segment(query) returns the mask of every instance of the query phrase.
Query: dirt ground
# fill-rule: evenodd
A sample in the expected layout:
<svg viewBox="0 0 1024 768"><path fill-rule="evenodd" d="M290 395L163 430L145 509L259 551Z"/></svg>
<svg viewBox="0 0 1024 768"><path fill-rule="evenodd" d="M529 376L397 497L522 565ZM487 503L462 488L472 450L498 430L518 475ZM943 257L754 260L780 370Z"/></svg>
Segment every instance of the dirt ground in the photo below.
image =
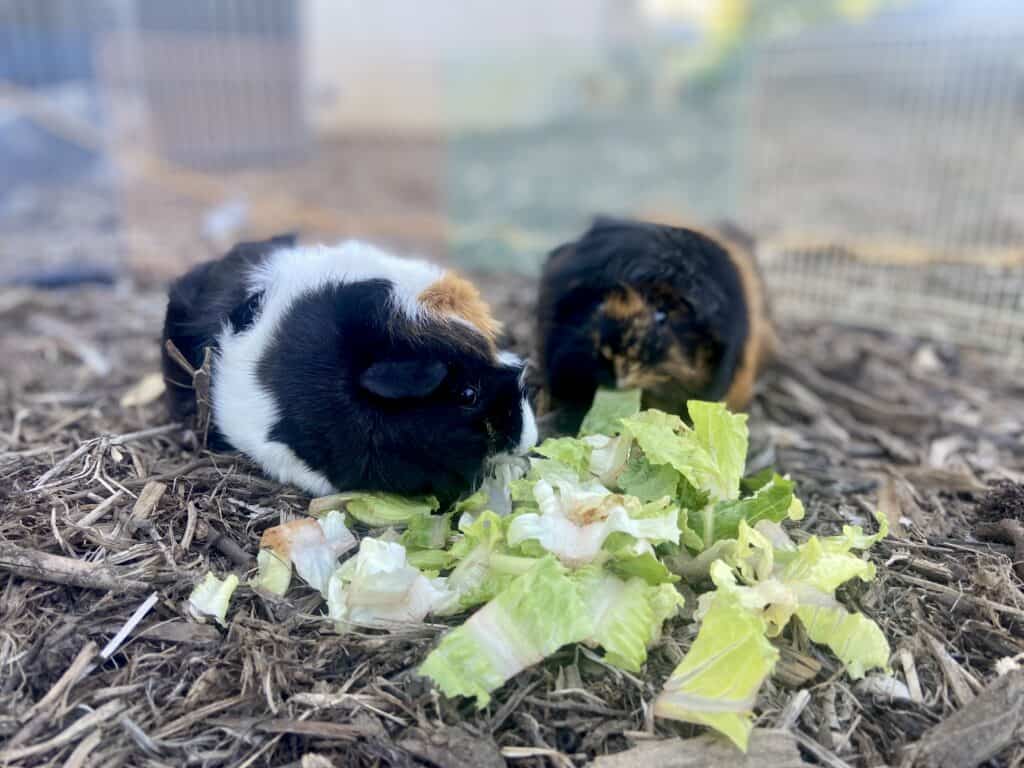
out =
<svg viewBox="0 0 1024 768"><path fill-rule="evenodd" d="M317 597L299 587L282 601L239 587L225 628L191 621L181 606L195 582L209 569L245 575L252 569L260 531L306 509L307 497L259 477L240 457L197 451L194 435L169 421L160 402L122 403L144 376L157 371L163 293L124 286L48 293L10 289L0 293L0 760L9 765L176 766L493 766L650 765L1024 766L1024 602L1020 524L1024 513L1024 385L992 359L936 344L830 325L785 328L785 358L763 378L752 412L752 468L773 465L794 477L809 512L801 530L833 533L845 522L865 523L878 505L892 522L893 534L873 551L879 579L843 590L844 600L880 622L893 647L893 683L852 683L796 629L779 639L783 662L759 698L754 746L747 762L691 727L651 719L650 702L695 635L685 616L673 621L639 677L608 668L583 649L566 649L505 685L486 709L441 698L413 673L444 627L427 625L388 635L366 631L339 636L319 614ZM529 352L532 284L525 278L486 274L479 279L508 327L510 345Z"/></svg>

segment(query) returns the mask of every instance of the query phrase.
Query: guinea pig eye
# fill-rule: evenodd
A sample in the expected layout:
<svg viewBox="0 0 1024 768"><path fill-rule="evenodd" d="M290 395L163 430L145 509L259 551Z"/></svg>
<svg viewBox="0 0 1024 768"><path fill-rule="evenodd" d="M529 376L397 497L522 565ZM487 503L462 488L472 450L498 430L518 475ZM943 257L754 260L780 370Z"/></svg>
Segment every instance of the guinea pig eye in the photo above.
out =
<svg viewBox="0 0 1024 768"><path fill-rule="evenodd" d="M654 311L653 318L654 322L658 325L662 325L666 322L667 318L667 313L661 310Z"/></svg>
<svg viewBox="0 0 1024 768"><path fill-rule="evenodd" d="M465 406L471 406L475 405L478 399L478 392L477 388L470 386L465 386L458 391L457 396L460 405Z"/></svg>

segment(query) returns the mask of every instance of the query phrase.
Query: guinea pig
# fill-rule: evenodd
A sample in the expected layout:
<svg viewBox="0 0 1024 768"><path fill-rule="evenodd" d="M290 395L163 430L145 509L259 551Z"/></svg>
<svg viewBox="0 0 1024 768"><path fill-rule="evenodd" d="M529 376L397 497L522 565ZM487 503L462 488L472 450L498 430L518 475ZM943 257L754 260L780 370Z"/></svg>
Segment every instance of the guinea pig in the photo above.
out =
<svg viewBox="0 0 1024 768"><path fill-rule="evenodd" d="M347 490L387 491L402 494L434 494L447 503L479 483L489 460L502 454L525 454L536 443L536 423L525 391L523 360L495 347L499 327L475 287L463 277L427 262L395 257L363 242L349 241L334 247L301 247L289 236L236 245L225 257L197 266L171 285L165 323L163 368L172 416L184 421L196 413L195 398L182 366L166 350L170 339L192 367L200 367L207 347L212 350L210 447L241 451L260 465L267 475L317 496Z"/></svg>
<svg viewBox="0 0 1024 768"><path fill-rule="evenodd" d="M561 412L562 429L576 429L598 387L643 389L643 405L683 415L688 399L724 400L733 411L748 406L756 376L775 343L767 312L763 284L754 259L754 242L733 226L723 224L715 234L665 224L600 217L579 240L562 245L549 254L543 271L538 304L538 351L548 409Z"/></svg>

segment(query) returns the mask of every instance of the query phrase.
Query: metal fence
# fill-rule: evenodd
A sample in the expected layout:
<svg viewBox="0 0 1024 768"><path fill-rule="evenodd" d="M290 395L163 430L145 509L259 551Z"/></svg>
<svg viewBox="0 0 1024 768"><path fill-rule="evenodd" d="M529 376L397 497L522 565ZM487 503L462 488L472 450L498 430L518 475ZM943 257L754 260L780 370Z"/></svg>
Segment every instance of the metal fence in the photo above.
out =
<svg viewBox="0 0 1024 768"><path fill-rule="evenodd" d="M752 169L746 210L757 232L766 233L765 267L780 311L788 317L828 318L949 338L998 350L1020 363L1024 345L1024 33L1012 30L926 37L882 31L845 35L761 48L752 71Z"/></svg>
<svg viewBox="0 0 1024 768"><path fill-rule="evenodd" d="M547 250L580 229L592 213L676 212L686 218L736 217L759 235L776 311L783 318L845 321L981 345L1024 363L1024 12L1011 4L966 26L887 22L814 31L748 50L740 65L709 88L683 83L665 90L666 55L695 43L649 30L625 40L603 39L598 15L589 21L587 44L562 41L542 50L504 40L500 55L479 44L462 52L451 40L444 55L409 81L418 104L435 97L452 122L413 140L383 130L368 136L364 114L348 139L313 134L306 53L313 0L0 0L0 281L24 270L28 253L37 265L128 260L131 267L175 272L175 254L210 255L228 238L297 228L312 236L355 235L442 247L463 266L535 271ZM344 87L373 92L373 68L416 40L414 24L394 46L377 37L363 47ZM397 68L380 98L342 92L334 97L381 110L377 122L386 127ZM471 113L529 114L529 119L465 129L460 120ZM345 13L331 7L332 22L347 24ZM424 53L402 61L431 61Z"/></svg>

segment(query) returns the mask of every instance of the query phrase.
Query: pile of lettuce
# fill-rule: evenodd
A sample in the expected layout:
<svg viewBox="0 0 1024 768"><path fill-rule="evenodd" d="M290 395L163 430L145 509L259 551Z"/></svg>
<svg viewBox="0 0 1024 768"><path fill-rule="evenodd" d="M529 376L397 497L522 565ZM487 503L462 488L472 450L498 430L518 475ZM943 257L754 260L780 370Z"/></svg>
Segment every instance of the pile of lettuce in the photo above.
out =
<svg viewBox="0 0 1024 768"><path fill-rule="evenodd" d="M651 647L684 603L676 584L683 578L700 596L693 615L699 626L697 637L653 704L657 716L714 727L745 751L758 692L780 655L772 641L796 616L812 641L829 647L853 679L887 665L890 647L877 625L862 614L849 612L835 597L836 588L851 579L872 580L875 568L860 553L886 534L884 517L875 536L849 526L841 536L809 538L797 545L781 524L804 517L791 480L768 471L744 477L748 442L746 416L729 413L721 403L689 402L690 427L676 416L654 410L640 411L639 392L600 392L577 437L552 439L540 445L526 467L502 466L480 492L441 515L435 499L409 499L382 494L348 493L314 500L310 511L320 517L293 521L264 533L255 586L283 596L293 571L325 597L328 616L342 632L355 625L386 626L438 616L469 615L464 622L448 631L418 669L448 696L472 697L483 708L493 691L521 671L574 642L602 650L605 663L633 672L641 671ZM383 531L358 542L345 523L347 517ZM222 598L224 590L208 584L205 591ZM210 611L223 620L226 601ZM357 552L339 565L337 560L352 549Z"/></svg>

